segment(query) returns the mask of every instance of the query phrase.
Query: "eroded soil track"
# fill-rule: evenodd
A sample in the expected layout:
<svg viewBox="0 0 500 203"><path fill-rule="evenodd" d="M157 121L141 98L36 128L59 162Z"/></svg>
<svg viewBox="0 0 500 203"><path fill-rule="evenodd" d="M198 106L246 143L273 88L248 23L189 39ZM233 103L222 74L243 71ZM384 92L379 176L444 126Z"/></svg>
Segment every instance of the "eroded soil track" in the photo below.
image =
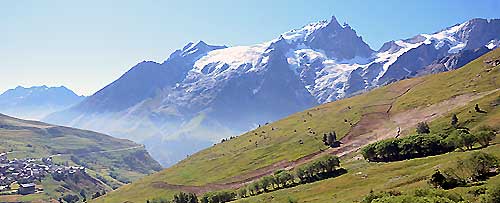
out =
<svg viewBox="0 0 500 203"><path fill-rule="evenodd" d="M232 177L218 183L213 183L199 186L176 185L163 182L154 182L153 187L175 190L179 190L201 194L206 192L227 189L235 189L259 179L261 177L273 174L276 170L283 169L290 170L298 166L311 161L326 154L333 154L341 157L358 150L363 146L381 140L398 136L398 131L403 131L414 127L418 122L425 121L430 121L442 116L454 109L465 105L471 101L478 99L486 95L496 92L500 89L481 93L467 94L456 96L436 104L422 108L413 109L408 111L397 113L392 113L391 110L398 98L406 94L414 87L424 81L416 79L395 89L389 90L396 96L387 100L383 100L378 103L363 107L365 110L361 118L341 140L341 146L337 148L331 148L323 151L319 151L300 158L294 161L281 161L265 167L238 176Z"/></svg>

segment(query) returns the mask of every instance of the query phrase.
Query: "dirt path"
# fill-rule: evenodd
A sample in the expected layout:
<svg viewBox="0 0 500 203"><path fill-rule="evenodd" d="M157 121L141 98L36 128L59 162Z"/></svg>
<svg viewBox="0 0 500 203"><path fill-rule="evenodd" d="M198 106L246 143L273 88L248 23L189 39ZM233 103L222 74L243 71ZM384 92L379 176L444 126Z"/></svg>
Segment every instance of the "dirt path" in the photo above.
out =
<svg viewBox="0 0 500 203"><path fill-rule="evenodd" d="M333 154L341 157L358 150L363 146L381 140L397 136L398 127L402 131L412 128L419 122L424 121L430 121L442 116L454 109L465 105L471 101L500 90L500 89L476 94L474 93L457 96L436 104L427 107L414 109L402 113L391 114L392 107L399 97L403 96L413 88L423 81L416 80L403 87L399 90L393 92L397 95L389 100L385 100L378 104L373 104L363 108L371 109L370 113L363 114L359 122L354 125L345 137L340 140L341 146L337 148L331 148L323 151L319 151L300 158L294 161L281 161L239 176L232 177L220 183L213 183L200 186L190 186L169 184L164 182L153 182L154 187L176 190L180 190L200 194L211 191L226 189L235 189L259 179L261 177L273 174L276 170L281 169L291 170L296 167L327 154Z"/></svg>
<svg viewBox="0 0 500 203"><path fill-rule="evenodd" d="M106 153L114 152L125 151L136 149L142 148L145 147L141 145L132 147L118 149L108 150L99 151L83 153L73 154L59 154L51 155L50 157L70 156L79 155L97 154Z"/></svg>

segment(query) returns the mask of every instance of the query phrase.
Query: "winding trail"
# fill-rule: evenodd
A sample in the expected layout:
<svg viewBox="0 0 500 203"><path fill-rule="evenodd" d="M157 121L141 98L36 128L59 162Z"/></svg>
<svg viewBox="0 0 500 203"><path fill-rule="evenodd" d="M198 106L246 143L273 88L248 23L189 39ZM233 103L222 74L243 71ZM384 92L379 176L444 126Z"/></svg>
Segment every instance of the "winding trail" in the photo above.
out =
<svg viewBox="0 0 500 203"><path fill-rule="evenodd" d="M323 151L319 151L305 156L293 161L281 161L273 164L250 172L242 175L231 177L218 183L212 183L200 186L194 186L170 184L162 181L153 182L153 187L174 190L180 190L200 194L211 191L226 189L236 189L242 186L250 183L264 176L273 174L276 170L281 169L291 170L298 166L309 162L326 154L332 154L341 157L358 150L362 147L380 140L396 137L398 133L398 127L400 131L408 130L413 127L419 122L433 120L446 114L453 109L466 105L471 101L475 100L492 93L496 92L500 89L479 93L473 93L456 96L442 102L422 108L418 108L399 113L391 114L392 107L396 100L410 91L410 90L424 81L416 79L403 86L398 90L390 90L397 95L390 99L381 101L381 104L374 104L363 107L371 110L361 116L361 118L341 140L341 146L337 148L331 148Z"/></svg>

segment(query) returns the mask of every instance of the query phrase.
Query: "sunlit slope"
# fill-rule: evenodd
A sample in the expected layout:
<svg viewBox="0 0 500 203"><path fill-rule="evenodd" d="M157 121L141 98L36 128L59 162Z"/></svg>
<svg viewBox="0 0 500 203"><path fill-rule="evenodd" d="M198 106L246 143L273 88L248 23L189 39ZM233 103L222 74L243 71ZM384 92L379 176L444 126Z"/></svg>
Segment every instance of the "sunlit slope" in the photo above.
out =
<svg viewBox="0 0 500 203"><path fill-rule="evenodd" d="M460 69L444 73L400 81L354 97L318 106L303 112L297 113L276 122L262 126L245 134L192 155L174 166L123 187L98 200L102 201L119 202L127 200L140 202L146 199L158 196L170 196L175 189L174 187L164 187L165 183L178 185L199 186L223 185L238 182L250 181L255 178L270 171L292 166L294 161L300 162L306 158L319 153L323 150L340 155L353 151L365 144L390 136L394 136L398 127L402 128L403 133L407 133L413 129L414 123L420 120L430 121L445 117L452 111L467 105L472 101L487 96L494 97L498 94L500 70L495 60L500 60L500 50L497 49L481 57ZM328 150L321 141L323 134L335 131L338 137L348 145L341 150ZM498 119L494 117L489 119Z"/></svg>
<svg viewBox="0 0 500 203"><path fill-rule="evenodd" d="M143 146L128 140L115 138L110 136L90 131L53 125L35 121L23 120L0 114L0 152L6 152L9 158L37 158L53 156L55 161L61 163L68 162L72 165L82 165L88 168L90 173L97 173L107 179L107 184L112 187L117 187L123 184L124 179L133 180L153 172L161 168L158 163L151 158ZM115 178L108 176L113 171Z"/></svg>
<svg viewBox="0 0 500 203"><path fill-rule="evenodd" d="M441 155L389 163L370 163L361 158L361 155L355 153L342 159L345 168L348 170L348 173L337 178L329 179L309 184L302 185L292 188L266 193L237 201L243 203L266 202L288 202L288 199L298 200L296 202L352 202L361 201L363 197L371 191L387 191L392 190L404 192L420 187L428 187L428 180L437 168L445 168L449 166L458 159L465 157L473 151L461 152L458 151ZM500 93L498 91L487 95L477 100L473 100L466 105L455 109L444 116L434 120L429 123L432 132L438 133L444 129L449 128L452 114L456 114L459 119L459 125L470 129L474 131L476 127L487 125L500 130ZM486 181L484 185L469 187L459 187L452 190L465 198L474 199L473 191L481 187L487 187L500 184L500 176L498 175ZM500 158L500 137L498 134L496 139L490 147L474 151L481 151L495 155ZM479 113L474 111L475 103L488 113Z"/></svg>

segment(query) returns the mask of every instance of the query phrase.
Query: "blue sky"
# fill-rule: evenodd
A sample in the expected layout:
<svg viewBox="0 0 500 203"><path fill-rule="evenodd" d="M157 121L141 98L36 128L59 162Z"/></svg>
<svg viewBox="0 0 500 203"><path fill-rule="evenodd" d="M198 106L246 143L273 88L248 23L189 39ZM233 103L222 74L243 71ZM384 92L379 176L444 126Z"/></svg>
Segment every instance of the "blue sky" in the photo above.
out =
<svg viewBox="0 0 500 203"><path fill-rule="evenodd" d="M89 95L113 81L138 62L145 60L163 61L175 50L189 42L203 40L209 44L246 45L270 40L291 29L301 27L307 23L330 19L333 14L340 22L348 22L373 49L377 49L386 41L394 39L405 38L421 33L429 33L475 17L488 18L500 18L500 1L496 0L403 1L351 0L347 1L319 0L260 0L238 1L225 0L141 1L20 1L2 1L0 7L0 92L18 85L29 86L35 85L66 86L80 94Z"/></svg>

